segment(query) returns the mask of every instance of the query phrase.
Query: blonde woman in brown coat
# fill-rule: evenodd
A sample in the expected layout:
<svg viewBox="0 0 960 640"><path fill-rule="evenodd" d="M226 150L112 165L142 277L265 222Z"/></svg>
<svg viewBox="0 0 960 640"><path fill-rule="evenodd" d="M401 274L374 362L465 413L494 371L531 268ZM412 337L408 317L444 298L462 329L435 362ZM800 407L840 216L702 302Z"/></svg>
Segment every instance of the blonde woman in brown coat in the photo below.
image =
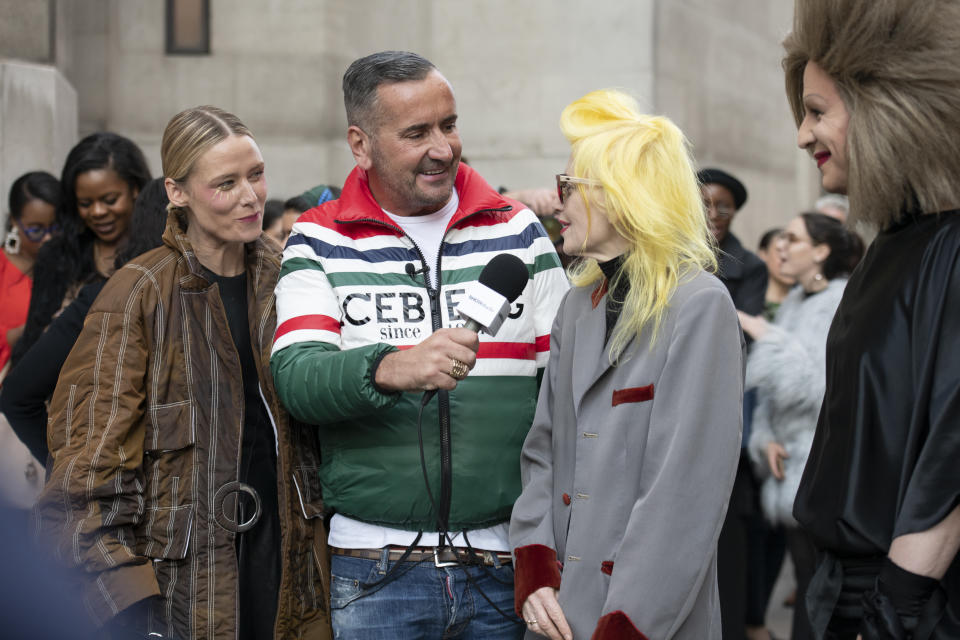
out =
<svg viewBox="0 0 960 640"><path fill-rule="evenodd" d="M61 561L79 570L86 607L98 623L118 634L181 638L330 638L324 579L326 575L325 538L316 483L316 447L310 432L292 426L278 404L268 365L275 324L273 289L279 273L279 247L260 235L266 188L263 158L249 130L233 115L214 107L199 107L177 114L166 127L161 152L170 212L162 246L131 261L110 280L88 314L83 331L63 369L52 403L48 438L53 459L52 474L37 507L37 525Z"/></svg>

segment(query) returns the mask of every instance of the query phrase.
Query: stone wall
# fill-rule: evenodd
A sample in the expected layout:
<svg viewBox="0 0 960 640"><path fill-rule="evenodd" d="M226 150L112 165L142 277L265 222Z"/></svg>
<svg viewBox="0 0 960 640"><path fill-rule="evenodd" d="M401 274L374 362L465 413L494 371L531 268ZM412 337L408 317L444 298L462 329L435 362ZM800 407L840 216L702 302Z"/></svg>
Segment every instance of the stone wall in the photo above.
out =
<svg viewBox="0 0 960 640"><path fill-rule="evenodd" d="M53 64L65 38L63 32L57 30L57 7L49 0L0 0L0 204L0 229L5 229L9 188L16 178L28 171L45 170L58 176L65 156L77 138L77 94L61 72Z"/></svg>
<svg viewBox="0 0 960 640"><path fill-rule="evenodd" d="M159 173L159 142L166 120L181 108L209 102L235 112L253 129L267 161L271 196L284 197L324 181L340 184L354 164L346 144L340 79L345 68L354 58L382 49L412 49L430 58L449 77L457 95L465 153L492 184L517 187L552 184L553 175L564 168L568 149L556 125L562 106L591 89L606 86L626 87L653 105L653 0L608 3L593 9L576 0L534 0L522 3L495 0L452 2L441 0L265 0L261 2L215 0L211 1L211 56L169 56L164 54L163 3L152 0L86 0L70 21L72 66L66 73L80 90L80 132L109 128L132 138L142 146L155 173Z"/></svg>
<svg viewBox="0 0 960 640"><path fill-rule="evenodd" d="M811 158L796 147L796 130L786 99L780 61L782 54L781 42L791 27L793 2L787 0L665 0L657 3L656 90L658 110L671 116L683 128L693 144L700 166L717 166L737 176L748 187L748 200L731 227L749 249L754 247L762 232L773 226L782 225L803 209L809 209L819 194L819 175Z"/></svg>
<svg viewBox="0 0 960 640"><path fill-rule="evenodd" d="M457 98L465 153L491 184L515 187L548 186L567 161L568 147L556 124L563 106L592 89L617 86L631 91L648 110L669 115L686 131L701 164L722 166L745 180L751 197L733 227L749 246L767 226L783 222L812 203L818 192L815 167L795 146L795 133L783 93L780 42L790 26L792 0L620 0L598 3L558 0L211 0L211 55L179 56L165 54L164 3L158 0L77 0L56 2L55 63L78 90L80 134L108 128L130 137L142 146L156 175L160 173L159 142L165 124L176 111L199 104L214 104L235 112L254 130L267 161L271 197L286 197L320 182L341 183L353 164L345 139L340 79L345 68L354 58L381 49L413 49L432 59L453 84ZM0 16L20 8L28 17L47 0L0 0Z"/></svg>

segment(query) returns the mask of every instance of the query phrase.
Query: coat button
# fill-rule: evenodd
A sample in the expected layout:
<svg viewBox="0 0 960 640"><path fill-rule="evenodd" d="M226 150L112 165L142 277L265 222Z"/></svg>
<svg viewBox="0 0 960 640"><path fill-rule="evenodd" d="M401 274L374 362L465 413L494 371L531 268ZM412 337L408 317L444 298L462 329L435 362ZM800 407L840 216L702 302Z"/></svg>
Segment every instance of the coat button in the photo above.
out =
<svg viewBox="0 0 960 640"><path fill-rule="evenodd" d="M562 494L562 499L565 505L570 505L571 503L571 498L569 494L565 493Z"/></svg>

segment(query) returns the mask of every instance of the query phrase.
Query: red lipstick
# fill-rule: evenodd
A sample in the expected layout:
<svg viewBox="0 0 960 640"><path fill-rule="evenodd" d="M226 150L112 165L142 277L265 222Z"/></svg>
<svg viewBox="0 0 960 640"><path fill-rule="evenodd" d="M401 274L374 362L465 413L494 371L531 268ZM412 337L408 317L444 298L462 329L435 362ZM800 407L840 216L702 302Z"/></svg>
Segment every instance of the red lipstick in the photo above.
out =
<svg viewBox="0 0 960 640"><path fill-rule="evenodd" d="M831 156L830 152L826 151L822 151L813 154L813 156L817 162L818 167L822 166L825 162L829 160Z"/></svg>

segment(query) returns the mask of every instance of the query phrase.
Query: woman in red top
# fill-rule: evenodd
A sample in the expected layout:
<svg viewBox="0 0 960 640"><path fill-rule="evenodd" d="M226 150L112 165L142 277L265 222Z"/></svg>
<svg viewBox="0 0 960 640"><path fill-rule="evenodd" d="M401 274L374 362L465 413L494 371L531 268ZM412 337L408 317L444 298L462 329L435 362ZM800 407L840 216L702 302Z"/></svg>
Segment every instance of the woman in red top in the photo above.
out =
<svg viewBox="0 0 960 640"><path fill-rule="evenodd" d="M24 174L13 183L9 197L9 217L3 251L0 255L0 381L5 373L12 346L21 335L27 315L31 293L33 268L40 246L60 229L55 215L59 201L59 181L49 173L37 171Z"/></svg>

